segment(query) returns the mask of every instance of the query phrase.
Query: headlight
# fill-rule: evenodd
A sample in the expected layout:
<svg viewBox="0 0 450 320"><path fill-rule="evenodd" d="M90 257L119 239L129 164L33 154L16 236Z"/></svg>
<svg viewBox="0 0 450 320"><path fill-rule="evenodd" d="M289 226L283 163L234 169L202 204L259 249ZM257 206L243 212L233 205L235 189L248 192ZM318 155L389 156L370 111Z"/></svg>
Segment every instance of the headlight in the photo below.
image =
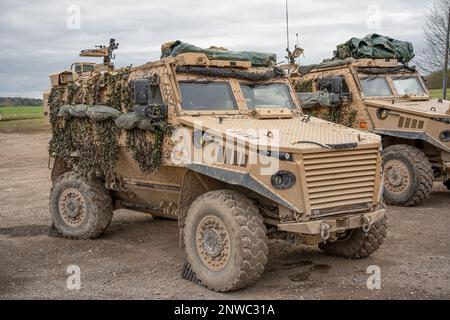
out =
<svg viewBox="0 0 450 320"><path fill-rule="evenodd" d="M279 190L284 190L292 188L295 184L296 182L296 178L294 174L288 171L278 171L278 172L274 174L271 178L271 182L273 187Z"/></svg>
<svg viewBox="0 0 450 320"><path fill-rule="evenodd" d="M389 111L383 108L381 108L377 110L377 117L381 120L385 120L389 115Z"/></svg>

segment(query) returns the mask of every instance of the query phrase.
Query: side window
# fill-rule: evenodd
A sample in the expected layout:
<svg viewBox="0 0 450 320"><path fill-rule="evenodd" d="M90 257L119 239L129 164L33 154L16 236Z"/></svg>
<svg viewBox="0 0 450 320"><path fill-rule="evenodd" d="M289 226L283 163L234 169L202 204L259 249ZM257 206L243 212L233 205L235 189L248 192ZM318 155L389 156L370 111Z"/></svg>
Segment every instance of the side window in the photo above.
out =
<svg viewBox="0 0 450 320"><path fill-rule="evenodd" d="M341 94L348 94L349 92L349 88L344 78L342 77L327 77L325 78L319 79L317 83L317 91L322 91L326 90L330 93Z"/></svg>

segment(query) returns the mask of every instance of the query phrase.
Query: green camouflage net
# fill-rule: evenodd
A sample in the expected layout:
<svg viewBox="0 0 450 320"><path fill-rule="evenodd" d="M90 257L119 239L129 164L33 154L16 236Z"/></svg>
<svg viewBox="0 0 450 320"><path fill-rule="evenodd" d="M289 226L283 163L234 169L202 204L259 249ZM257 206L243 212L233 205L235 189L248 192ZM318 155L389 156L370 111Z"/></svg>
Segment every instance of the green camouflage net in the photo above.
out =
<svg viewBox="0 0 450 320"><path fill-rule="evenodd" d="M162 152L164 137L165 134L169 134L172 128L165 122L159 122L154 125L155 129L156 129L154 133L140 129L135 129L128 132L127 141L127 150L132 154L134 159L137 161L142 172L147 173L157 170L162 165Z"/></svg>
<svg viewBox="0 0 450 320"><path fill-rule="evenodd" d="M60 157L75 171L88 178L95 176L104 177L112 174L118 159L119 149L118 139L122 131L115 123L114 118L104 119L94 119L87 117L63 117L58 115L62 106L72 105L80 110L84 104L88 111L90 106L96 106L100 110L110 107L121 112L129 112L133 110L133 87L128 81L129 69L124 69L114 73L96 74L85 81L78 81L67 86L59 86L52 88L48 100L50 112L50 120L52 127L52 138L49 144L49 152L52 157ZM127 149L130 150L142 169L146 172L158 169L162 162L162 147L164 135L169 130L166 121L156 124L154 133L138 129L127 131Z"/></svg>
<svg viewBox="0 0 450 320"><path fill-rule="evenodd" d="M304 109L303 112L311 116L319 118L324 120L342 125L348 127L356 127L356 122L357 112L354 110L344 110L338 107L320 107L318 108L314 108Z"/></svg>

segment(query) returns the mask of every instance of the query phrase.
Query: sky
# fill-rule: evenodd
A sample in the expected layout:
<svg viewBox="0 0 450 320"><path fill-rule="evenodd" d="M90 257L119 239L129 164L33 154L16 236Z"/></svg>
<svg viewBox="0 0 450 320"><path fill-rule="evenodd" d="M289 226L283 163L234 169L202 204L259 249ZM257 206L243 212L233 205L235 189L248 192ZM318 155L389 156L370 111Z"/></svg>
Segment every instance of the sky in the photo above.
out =
<svg viewBox="0 0 450 320"><path fill-rule="evenodd" d="M159 59L161 43L173 40L180 40L204 47L221 46L233 50L250 50L276 53L280 62L284 60L286 44L285 0L227 0L223 1L187 0L145 0L139 1L107 0L88 1L44 0L0 0L0 96L40 97L50 84L48 75L55 72L65 70L75 61L101 61L78 57L80 50L107 43L114 37L120 45L114 61L116 67L131 65L135 66ZM299 33L299 45L305 49L305 56L300 59L301 64L316 63L331 57L335 47L353 37L362 37L371 33L377 33L412 42L417 54L424 50L423 27L427 10L433 0L339 0L289 0L289 22L291 47L297 43L295 34Z"/></svg>

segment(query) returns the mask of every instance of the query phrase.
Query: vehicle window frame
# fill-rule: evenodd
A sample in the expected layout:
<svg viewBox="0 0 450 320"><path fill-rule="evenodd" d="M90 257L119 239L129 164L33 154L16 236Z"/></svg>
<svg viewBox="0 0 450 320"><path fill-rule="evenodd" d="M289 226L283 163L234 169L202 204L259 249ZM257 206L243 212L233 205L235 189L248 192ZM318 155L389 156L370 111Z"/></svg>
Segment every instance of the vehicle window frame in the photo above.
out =
<svg viewBox="0 0 450 320"><path fill-rule="evenodd" d="M178 84L180 92L180 101L179 106L181 113L186 114L239 114L240 110L238 100L232 86L230 82L226 81L209 80L205 79L200 80L182 79L178 80ZM234 104L235 109L203 109L191 110L183 108L183 99L181 91L181 84L184 83L207 84L225 84L227 87Z"/></svg>
<svg viewBox="0 0 450 320"><path fill-rule="evenodd" d="M290 84L283 82L262 82L257 84L262 85L272 85L274 84L279 85L283 85L287 87L289 94L289 99L293 106L293 108L288 108L289 110L293 111L297 111L301 110L301 103L300 105L297 99L296 101L296 96L297 95L293 96L293 92L294 92ZM244 106L247 111L251 111L255 109L254 108L250 109L247 104L247 102L245 98L244 92L242 89L241 85L249 85L254 84L254 82L244 81L239 81L238 83L239 89L242 95ZM283 108L287 108L286 107L283 106Z"/></svg>
<svg viewBox="0 0 450 320"><path fill-rule="evenodd" d="M398 96L404 96L405 94L417 96L428 96L428 91L425 85L421 80L418 75L405 75L403 76L391 76L392 84L393 87ZM418 83L421 87L423 92L421 93L410 93L400 94L396 86L394 81L403 78L415 78Z"/></svg>
<svg viewBox="0 0 450 320"><path fill-rule="evenodd" d="M387 99L395 97L397 92L396 93L395 89L392 84L392 81L389 76L383 75L380 75L376 76L359 76L359 80L361 85L361 95L365 98L385 99ZM366 79L371 79L373 78L380 78L385 80L390 91L391 91L391 95L382 96L378 96L366 95L364 92L363 85L363 81Z"/></svg>

